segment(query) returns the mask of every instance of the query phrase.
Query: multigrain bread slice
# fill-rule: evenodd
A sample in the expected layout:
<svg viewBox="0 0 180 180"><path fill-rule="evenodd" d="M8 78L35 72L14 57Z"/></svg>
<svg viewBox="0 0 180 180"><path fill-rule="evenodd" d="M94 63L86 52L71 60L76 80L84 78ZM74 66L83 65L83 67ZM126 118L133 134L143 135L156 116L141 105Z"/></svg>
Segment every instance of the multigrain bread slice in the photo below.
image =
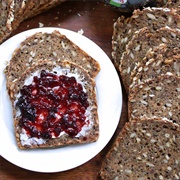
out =
<svg viewBox="0 0 180 180"><path fill-rule="evenodd" d="M115 23L114 22L114 27L112 39L112 54L113 62L115 66L118 70L120 62L120 60L122 55L125 50L127 44L131 39L133 37L134 33L135 32L144 27L148 27L151 31L155 31L155 30L165 26L168 26L172 28L180 28L180 17L179 15L175 13L175 10L171 10L167 8L145 8L141 11L142 10L136 10L134 11L132 16L128 18L126 18L123 16L119 17Z"/></svg>
<svg viewBox="0 0 180 180"><path fill-rule="evenodd" d="M147 81L141 84L139 84L133 87L130 92L128 100L128 112L129 120L131 121L132 119L139 118L146 116L151 118L152 117L156 116L157 117L165 117L170 120L170 121L175 122L179 125L180 125L180 113L179 109L180 105L180 77L174 76L175 75L165 74L167 75L162 75L155 78L150 79Z"/></svg>
<svg viewBox="0 0 180 180"><path fill-rule="evenodd" d="M176 76L180 76L180 49L177 47L167 47L167 45L163 43L148 52L141 63L138 64L134 69L131 76L132 82L130 86L130 89L132 86L132 88L137 84L139 84L149 79L151 79L163 74L170 73Z"/></svg>
<svg viewBox="0 0 180 180"><path fill-rule="evenodd" d="M180 30L167 27L164 27L159 29L154 32L151 32L151 30L145 27L135 33L133 37L129 42L126 47L126 51L123 54L121 59L121 63L119 68L123 83L128 94L129 92L129 87L132 82L132 75L135 71L134 68L140 64L143 60L147 53L152 49L162 43L166 43L168 47L172 47L170 48L176 47L178 50L180 47L179 41L180 39Z"/></svg>
<svg viewBox="0 0 180 180"><path fill-rule="evenodd" d="M9 14L11 13L10 9L11 1L13 0L2 0L0 3L0 43L4 41L10 34L10 32L8 28L8 24L7 26L9 20L10 19L8 19L10 15Z"/></svg>
<svg viewBox="0 0 180 180"><path fill-rule="evenodd" d="M33 35L24 40L20 45L20 47L16 49L12 56L12 57L6 69L7 88L8 90L11 84L11 83L21 76L22 73L28 68L29 68L40 59L42 60L44 59L48 59L54 62L60 61L64 59L66 59L69 61L74 62L82 67L87 70L91 77L93 78L97 75L100 70L100 68L99 63L80 48L66 37L67 36L63 35L58 31L54 31L51 33L44 33L40 32Z"/></svg>
<svg viewBox="0 0 180 180"><path fill-rule="evenodd" d="M44 60L25 71L15 84L13 89L11 92L11 98L13 110L13 114L15 133L17 144L20 149L37 148L49 148L74 144L80 144L93 142L97 141L99 134L99 126L97 108L97 104L95 88L95 82L83 68L71 62L65 61L54 63L48 60ZM57 82L60 78L61 82Z"/></svg>
<svg viewBox="0 0 180 180"><path fill-rule="evenodd" d="M0 4L0 44L6 39L9 37L13 30L15 30L20 24L20 23L26 19L37 15L66 1L67 0L2 0Z"/></svg>
<svg viewBox="0 0 180 180"><path fill-rule="evenodd" d="M63 2L68 1L66 0L52 0L54 1L50 0L40 0L40 4L38 4L38 9L36 6L32 11L28 11L30 12L26 15L26 18L29 18L39 14L42 12L49 10L49 9L54 7L57 6Z"/></svg>
<svg viewBox="0 0 180 180"><path fill-rule="evenodd" d="M180 159L180 131L178 125L163 119L159 118L153 119L145 119L138 121L133 121L126 123L119 135L111 150L109 151L102 164L100 171L100 175L101 179L134 180L140 180L155 179L159 180L166 179L171 179L176 180L180 179L179 167Z"/></svg>
<svg viewBox="0 0 180 180"><path fill-rule="evenodd" d="M159 7L164 7L168 1L169 0L156 0L156 6Z"/></svg>

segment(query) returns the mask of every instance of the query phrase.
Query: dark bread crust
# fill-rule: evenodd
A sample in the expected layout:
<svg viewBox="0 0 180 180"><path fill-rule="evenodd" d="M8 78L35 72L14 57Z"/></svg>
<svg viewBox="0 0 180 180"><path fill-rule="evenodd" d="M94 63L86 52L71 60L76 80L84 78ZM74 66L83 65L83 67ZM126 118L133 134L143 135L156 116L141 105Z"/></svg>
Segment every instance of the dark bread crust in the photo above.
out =
<svg viewBox="0 0 180 180"><path fill-rule="evenodd" d="M179 175L179 166L180 158L179 154L180 150L180 130L178 125L163 119L159 118L155 118L153 119L139 119L139 121L132 121L125 124L116 141L111 149L108 153L103 162L99 174L102 179L108 179L131 180L136 180L143 179L141 180L150 179L178 179Z"/></svg>
<svg viewBox="0 0 180 180"><path fill-rule="evenodd" d="M180 115L179 111L180 103L180 77L179 77L172 75L162 75L148 80L143 83L137 85L132 88L131 89L128 100L128 113L129 119L130 121L135 118L140 118L145 116L150 117L150 118L155 116L157 117L166 118L173 122L176 122L179 126L180 124Z"/></svg>
<svg viewBox="0 0 180 180"><path fill-rule="evenodd" d="M21 43L19 48L16 49L6 69L7 89L9 90L10 85L13 81L19 77L20 77L24 70L29 68L35 63L39 60L48 59L54 62L63 60L64 59L73 62L87 70L91 77L93 78L97 75L100 70L100 67L98 62L81 49L75 44L71 41L68 38L57 31L53 31L52 33L42 33L40 32L33 35L29 37Z"/></svg>
<svg viewBox="0 0 180 180"><path fill-rule="evenodd" d="M173 10L166 8L145 8L141 11L142 10L136 10L134 11L132 16L128 18L126 18L123 16L119 17L117 20L114 24L114 29L112 39L112 54L113 62L116 68L119 69L120 60L122 55L126 48L127 43L131 40L135 32L144 27L147 27L152 30L152 32L162 27L167 26L168 26L172 28L180 28L180 15L177 14L175 10Z"/></svg>
<svg viewBox="0 0 180 180"><path fill-rule="evenodd" d="M77 144L88 143L97 141L97 140L99 136L99 126L97 110L97 103L95 89L95 81L88 75L87 71L86 71L79 66L73 63L71 63L67 61L63 61L55 63L52 62L48 60L45 60L40 62L24 72L22 76L14 83L13 82L13 87L14 87L10 94L11 94L12 103L13 109L13 117L14 121L15 133L17 144L20 149L37 148L50 148L59 146L63 146L73 144ZM21 144L20 135L22 133L22 129L19 125L19 121L21 116L16 114L18 110L15 106L16 99L17 95L24 84L26 78L30 76L33 72L40 71L43 69L47 70L52 71L54 67L58 68L67 69L72 73L80 74L79 75L80 77L85 85L84 85L87 92L90 110L91 116L90 114L91 119L90 119L93 123L92 127L86 131L85 135L79 135L79 137L71 137L66 134L63 135L58 138L54 138L46 140L46 142L42 144L32 144L31 146L27 145L22 146L24 145Z"/></svg>

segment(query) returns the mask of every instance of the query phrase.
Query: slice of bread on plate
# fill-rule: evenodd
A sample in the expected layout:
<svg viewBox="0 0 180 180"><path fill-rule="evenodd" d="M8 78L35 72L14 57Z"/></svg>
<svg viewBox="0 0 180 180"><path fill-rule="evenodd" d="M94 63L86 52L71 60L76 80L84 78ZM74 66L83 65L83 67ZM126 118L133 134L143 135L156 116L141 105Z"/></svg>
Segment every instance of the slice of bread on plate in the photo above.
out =
<svg viewBox="0 0 180 180"><path fill-rule="evenodd" d="M159 118L152 119L144 119L137 121L132 120L131 122L126 123L110 151L109 151L102 164L99 175L100 175L101 179L126 180L134 180L161 179L171 179L175 180L180 178L179 169L180 158L179 154L180 150L180 130L178 125L163 119Z"/></svg>
<svg viewBox="0 0 180 180"><path fill-rule="evenodd" d="M11 98L13 110L13 114L15 133L17 144L20 149L37 148L49 148L74 144L80 144L93 142L97 141L99 134L99 127L96 95L95 86L95 82L83 68L69 61L64 61L54 62L50 60L44 60L42 61L38 61L38 63L25 71L21 76L13 85L11 93Z"/></svg>
<svg viewBox="0 0 180 180"><path fill-rule="evenodd" d="M12 82L16 81L26 69L30 68L32 65L36 64L38 60L48 59L54 62L62 61L64 59L73 62L87 70L91 77L94 79L100 70L100 67L98 62L80 48L70 40L64 35L63 35L58 31L54 31L51 33L45 33L39 32L29 37L22 42L21 41L20 47L15 50L10 61L5 70L7 83L7 87L8 91Z"/></svg>

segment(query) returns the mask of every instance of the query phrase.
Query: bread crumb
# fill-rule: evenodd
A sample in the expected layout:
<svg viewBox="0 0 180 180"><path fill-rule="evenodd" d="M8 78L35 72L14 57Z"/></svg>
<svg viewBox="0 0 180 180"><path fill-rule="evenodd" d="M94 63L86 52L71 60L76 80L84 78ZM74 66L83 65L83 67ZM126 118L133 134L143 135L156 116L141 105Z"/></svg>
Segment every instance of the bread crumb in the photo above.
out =
<svg viewBox="0 0 180 180"><path fill-rule="evenodd" d="M81 35L84 33L83 29L80 29L78 32L78 34L82 34Z"/></svg>
<svg viewBox="0 0 180 180"><path fill-rule="evenodd" d="M39 28L44 27L44 24L40 22L39 23Z"/></svg>

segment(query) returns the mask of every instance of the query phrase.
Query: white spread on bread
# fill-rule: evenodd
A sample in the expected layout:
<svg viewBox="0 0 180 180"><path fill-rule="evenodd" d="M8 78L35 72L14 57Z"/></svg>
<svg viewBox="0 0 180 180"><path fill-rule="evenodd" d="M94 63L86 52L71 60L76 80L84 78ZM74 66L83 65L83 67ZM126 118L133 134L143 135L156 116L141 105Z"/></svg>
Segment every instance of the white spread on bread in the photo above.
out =
<svg viewBox="0 0 180 180"><path fill-rule="evenodd" d="M75 77L76 81L82 85L84 93L85 91L86 93L85 84L87 82L83 82L83 78L77 73L71 73L69 69L63 69L60 67L56 67L51 71L45 70L52 73L54 73L53 72L59 76L61 75L65 75L69 77ZM21 143L23 146L28 145L26 146L34 145L38 145L46 143L47 140L46 139L33 137L28 136L25 129L22 129L22 133L21 131L20 136ZM93 126L93 122L91 120L91 111L92 107L90 105L86 110L85 114L86 118L86 122L88 123L84 125L81 130L75 137L85 136L92 127ZM24 82L24 85L30 85L33 81L33 77L36 76L40 76L41 71L35 71L35 72L30 75L32 76L27 77ZM60 133L58 137L56 137L52 135L52 138L57 138L61 137L61 136L66 134L64 131ZM17 103L18 99L21 95L19 92L16 97L15 104ZM17 109L16 113L16 117L21 115L19 114L21 114L19 109Z"/></svg>

